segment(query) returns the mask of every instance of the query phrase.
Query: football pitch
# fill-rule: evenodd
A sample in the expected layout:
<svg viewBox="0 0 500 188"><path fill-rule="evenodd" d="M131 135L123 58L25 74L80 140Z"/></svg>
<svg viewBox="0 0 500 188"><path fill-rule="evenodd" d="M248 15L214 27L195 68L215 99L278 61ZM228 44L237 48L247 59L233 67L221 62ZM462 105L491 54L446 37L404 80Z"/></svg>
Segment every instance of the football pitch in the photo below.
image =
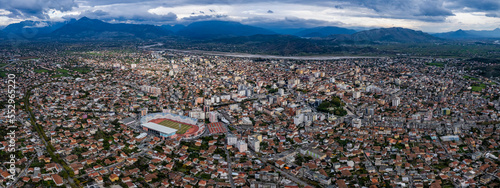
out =
<svg viewBox="0 0 500 188"><path fill-rule="evenodd" d="M192 125L188 125L168 120L165 120L159 123L158 124L171 128L175 129L178 131L175 133L179 134L183 134L192 127L190 126ZM181 126L179 129L179 124L181 124Z"/></svg>

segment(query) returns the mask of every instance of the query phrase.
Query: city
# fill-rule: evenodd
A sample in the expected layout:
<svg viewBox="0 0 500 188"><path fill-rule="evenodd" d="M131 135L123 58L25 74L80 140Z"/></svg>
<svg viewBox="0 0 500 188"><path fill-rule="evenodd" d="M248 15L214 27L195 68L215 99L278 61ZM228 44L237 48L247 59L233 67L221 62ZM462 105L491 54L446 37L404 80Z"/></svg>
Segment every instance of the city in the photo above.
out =
<svg viewBox="0 0 500 188"><path fill-rule="evenodd" d="M391 0L383 1L349 0L270 0L227 1L223 0L141 0L18 0L0 2L0 188L320 188L499 188L500 181L500 0Z"/></svg>
<svg viewBox="0 0 500 188"><path fill-rule="evenodd" d="M13 184L8 184L9 171L2 169L3 186L57 186L70 185L74 187L110 186L135 187L367 187L441 187L499 185L498 153L500 90L498 81L479 76L473 71L463 70L462 61L454 59L392 57L334 59L330 60L264 59L207 55L185 52L142 48L136 51L115 50L85 51L46 54L42 51L27 58L9 56L6 50L1 56L10 58L2 71L24 76L15 77L20 101L17 105L17 174ZM155 126L166 127L174 131L167 133ZM181 130L181 122L188 130ZM5 149L8 142L2 141Z"/></svg>

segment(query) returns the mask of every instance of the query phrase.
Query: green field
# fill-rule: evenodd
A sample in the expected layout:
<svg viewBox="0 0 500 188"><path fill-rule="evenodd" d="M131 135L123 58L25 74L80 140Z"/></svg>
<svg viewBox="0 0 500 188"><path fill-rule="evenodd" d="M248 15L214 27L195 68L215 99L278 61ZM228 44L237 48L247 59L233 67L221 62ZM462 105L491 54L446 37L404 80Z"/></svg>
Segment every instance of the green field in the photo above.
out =
<svg viewBox="0 0 500 188"><path fill-rule="evenodd" d="M426 65L431 66L444 67L445 64L440 62L433 62L431 63L426 63Z"/></svg>
<svg viewBox="0 0 500 188"><path fill-rule="evenodd" d="M72 68L73 71L76 71L80 73L85 74L92 71L90 68Z"/></svg>
<svg viewBox="0 0 500 188"><path fill-rule="evenodd" d="M35 69L34 72L39 73L43 73L46 72L44 73L49 72L51 71L44 69Z"/></svg>
<svg viewBox="0 0 500 188"><path fill-rule="evenodd" d="M463 76L464 79L468 79L478 81L476 80L480 80L478 78L467 76Z"/></svg>
<svg viewBox="0 0 500 188"><path fill-rule="evenodd" d="M179 130L179 125L180 123L174 122L169 120L165 120L159 123L159 124L170 128L177 129L177 133L179 134L183 134L188 130L192 127L190 125L182 124L181 123L181 128Z"/></svg>
<svg viewBox="0 0 500 188"><path fill-rule="evenodd" d="M477 84L470 86L472 87L472 91L478 92L482 92L482 90L486 88L486 84L482 84L482 83L478 85Z"/></svg>

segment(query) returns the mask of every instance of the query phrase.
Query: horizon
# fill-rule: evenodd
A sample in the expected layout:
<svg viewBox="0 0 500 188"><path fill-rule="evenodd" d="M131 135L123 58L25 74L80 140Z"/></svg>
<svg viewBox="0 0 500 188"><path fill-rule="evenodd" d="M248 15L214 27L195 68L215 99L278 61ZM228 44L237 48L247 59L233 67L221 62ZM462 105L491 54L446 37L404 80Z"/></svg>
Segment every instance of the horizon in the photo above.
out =
<svg viewBox="0 0 500 188"><path fill-rule="evenodd" d="M143 2L110 0L97 2L81 0L66 0L29 3L24 0L13 2L0 4L0 27L5 27L11 24L28 20L39 21L59 22L75 18L87 17L110 23L126 23L160 25L173 25L177 24L186 25L193 22L213 20L230 21L265 28L277 28L284 29L332 26L347 28L360 28L365 29L399 27L412 29L430 33L438 33L460 30L493 30L500 27L500 2L487 0L477 1L455 1L445 0L435 1L399 0L366 2L361 0L353 1L344 0L303 2L291 0L285 0L268 2L260 1L238 1L234 2L218 1L194 1L184 0L172 2L165 2L154 0L148 0Z"/></svg>
<svg viewBox="0 0 500 188"><path fill-rule="evenodd" d="M42 21L28 20L24 20L20 22L12 23L8 25L4 26L0 26L0 30L4 29L12 24L17 24L28 21L42 23L50 22L57 23L67 22L73 19L73 20L77 21L83 18L94 20L98 20L106 23L115 24L125 23L126 24L139 24L159 26L167 26L167 25L172 27L178 25L187 26L193 23L200 22L216 21L225 22L233 22L241 24L246 25L263 28L274 32L277 34L285 34L288 32L281 32L278 30L294 30L299 31L307 29L320 28L331 27L344 28L354 30L357 32L374 29L402 28L407 29L411 29L416 31L420 31L431 34L445 33L449 32L453 32L461 30L466 31L474 30L475 29L460 29L448 31L440 32L429 32L417 29L396 26L382 27L344 27L336 25L315 26L305 27L290 28L282 27L261 27L263 26L245 24L241 22L230 20L220 20L216 19L210 20L203 20L187 23L183 23L165 24L161 25L144 23L117 22L109 22L105 20L90 18L85 16L78 18L71 18L67 20L59 21ZM500 30L500 26L492 29L475 30L476 31L489 31ZM29 28L41 28L49 26L43 24L38 26L33 26Z"/></svg>

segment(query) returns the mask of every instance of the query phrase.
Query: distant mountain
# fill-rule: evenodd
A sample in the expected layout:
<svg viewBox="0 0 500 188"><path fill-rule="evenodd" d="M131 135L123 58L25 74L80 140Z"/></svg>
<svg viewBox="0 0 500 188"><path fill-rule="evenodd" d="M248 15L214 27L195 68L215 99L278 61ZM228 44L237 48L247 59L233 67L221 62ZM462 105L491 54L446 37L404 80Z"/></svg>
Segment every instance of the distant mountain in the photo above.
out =
<svg viewBox="0 0 500 188"><path fill-rule="evenodd" d="M172 34L172 32L167 31L160 27L152 25L130 24L118 23L120 24L112 24L104 22L95 19L91 19L84 17L75 22L67 24L51 33L50 36L58 38L76 38L80 39L85 38L156 38Z"/></svg>
<svg viewBox="0 0 500 188"><path fill-rule="evenodd" d="M440 37L438 38L451 39L466 39L481 38L480 36L474 35L465 31L460 29L460 30L450 32L442 33L433 34L433 36Z"/></svg>
<svg viewBox="0 0 500 188"><path fill-rule="evenodd" d="M460 30L449 32L432 34L434 36L447 39L477 39L496 38L500 38L500 28L496 28L498 29L490 30L483 30L479 31L475 30Z"/></svg>
<svg viewBox="0 0 500 188"><path fill-rule="evenodd" d="M363 31L358 32L350 35L333 35L328 38L330 38L340 42L387 42L392 43L390 42L403 43L420 43L440 41L443 40L423 32L404 28L395 27L393 28L386 28L374 29Z"/></svg>
<svg viewBox="0 0 500 188"><path fill-rule="evenodd" d="M468 30L465 32L467 32L474 35L479 36L486 38L500 38L500 28L497 28L493 30L479 30L481 31L473 30Z"/></svg>
<svg viewBox="0 0 500 188"><path fill-rule="evenodd" d="M216 39L209 41L218 44L227 44L223 46L234 46L254 52L259 53L266 53L280 55L289 55L301 53L320 53L326 51L314 41L290 35L264 35L260 34L258 35L247 36L243 36L228 38Z"/></svg>
<svg viewBox="0 0 500 188"><path fill-rule="evenodd" d="M185 28L186 28L186 26L179 24L175 24L177 25L162 25L161 27L167 30L174 32L174 33L179 31Z"/></svg>
<svg viewBox="0 0 500 188"><path fill-rule="evenodd" d="M240 24L242 23L227 21L202 21L200 22L196 22L192 23L185 28L177 32L178 35L190 38L199 39L209 39L229 37L246 36L261 34L275 34L274 32L258 27L251 26Z"/></svg>
<svg viewBox="0 0 500 188"><path fill-rule="evenodd" d="M357 32L355 30L338 27L333 26L329 26L327 27L319 27L307 29L301 31L296 33L295 35L297 36L304 37L326 37L331 35L340 34L352 34Z"/></svg>
<svg viewBox="0 0 500 188"><path fill-rule="evenodd" d="M74 19L71 20L63 22L52 22L38 21L34 21L28 20L17 23L11 24L5 27L2 31L12 37L27 38L35 38L50 33L66 24L71 23L77 21Z"/></svg>

